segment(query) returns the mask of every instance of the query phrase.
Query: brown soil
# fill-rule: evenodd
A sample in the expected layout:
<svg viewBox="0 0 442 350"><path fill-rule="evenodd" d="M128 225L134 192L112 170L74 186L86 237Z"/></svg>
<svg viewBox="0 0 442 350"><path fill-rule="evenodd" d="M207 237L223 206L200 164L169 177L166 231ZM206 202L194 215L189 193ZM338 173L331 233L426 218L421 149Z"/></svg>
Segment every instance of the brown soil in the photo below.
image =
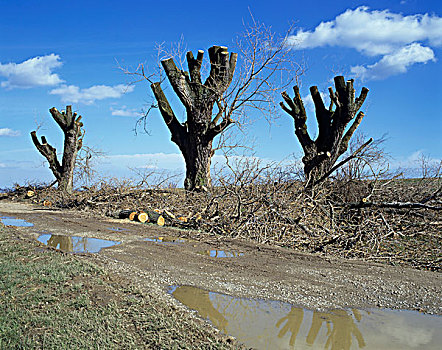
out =
<svg viewBox="0 0 442 350"><path fill-rule="evenodd" d="M1 201L0 206L1 215L12 216L32 222L34 227L22 227L15 230L26 236L36 238L43 233L89 237L120 241L120 245L104 249L98 254L81 254L85 258L102 266L110 273L130 281L149 293L173 303L179 305L167 292L169 285L189 285L236 296L278 300L313 309L324 309L352 307L362 309L374 307L417 310L442 315L442 304L440 300L442 281L440 273L359 261L324 257L242 240L229 239L194 231L186 231L147 224L134 223L126 220L99 218L73 211L50 210L26 204ZM208 256L205 252L217 249L243 255L231 258L216 258ZM185 238L184 242L174 243L165 243L143 240L156 237L172 238ZM123 231L112 231L112 227L127 229Z"/></svg>

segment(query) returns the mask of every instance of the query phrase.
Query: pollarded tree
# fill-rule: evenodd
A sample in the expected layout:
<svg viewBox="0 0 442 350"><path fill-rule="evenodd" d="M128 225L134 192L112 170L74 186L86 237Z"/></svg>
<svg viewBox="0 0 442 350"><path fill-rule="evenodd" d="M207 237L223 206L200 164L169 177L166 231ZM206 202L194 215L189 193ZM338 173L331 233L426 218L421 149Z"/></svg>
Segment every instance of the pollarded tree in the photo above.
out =
<svg viewBox="0 0 442 350"><path fill-rule="evenodd" d="M213 139L227 128L234 121L227 115L222 115L223 108L219 105L223 95L231 83L236 66L237 54L233 53L229 54L226 47L218 46L213 46L208 50L211 67L209 75L203 83L201 75L201 69L203 61L204 51L200 50L195 59L191 51L186 55L189 72L179 69L172 58L161 61L162 66L174 91L186 109L187 118L185 123L180 123L173 111L161 87L160 82L151 83L151 88L158 103L158 107L165 122L171 134L172 141L178 146L184 157L186 165L186 176L184 185L187 190L193 190L210 186L210 169ZM220 112L213 118L213 111L216 102Z"/></svg>
<svg viewBox="0 0 442 350"><path fill-rule="evenodd" d="M172 141L177 144L184 157L186 165L186 176L184 186L188 191L210 186L210 163L215 151L224 145L224 149L233 149L236 145L226 145L221 136L217 147L212 147L215 137L223 134L228 127L234 123L238 126L242 126L256 118L263 117L270 121L275 115L275 96L302 73L303 67L295 62L294 52L287 43L288 30L285 37L279 37L268 27L252 18L252 25L246 25L243 33L237 37L236 46L238 53L229 54L226 47L214 46L209 49L210 68L207 79L203 81L202 77L204 52L200 50L195 58L191 52L187 52L186 58L188 71L178 68L173 58L162 60L161 65L171 86L186 110L186 120L179 121L163 91L163 78L158 83L151 80L154 75L145 76L143 63L133 72L123 69L125 73L136 77L135 82L146 79L150 84L158 105L153 104L147 113L137 121L137 125L144 123L152 107L158 107L171 135ZM178 56L176 51L171 54L181 60L181 50L178 46Z"/></svg>
<svg viewBox="0 0 442 350"><path fill-rule="evenodd" d="M354 80L345 81L343 76L336 76L334 79L336 92L331 87L329 88L330 100L330 106L326 108L320 93L315 85L310 88L310 90L315 108L316 118L318 126L318 135L316 140L312 140L308 132L306 123L307 117L303 102L300 95L298 86L294 86L294 99L290 98L286 92L281 93L287 106L283 102L279 103L283 110L293 117L295 126L295 133L304 151L304 157L302 158L307 185L312 185L325 176L329 175L339 157L346 152L351 138L353 134L360 124L364 116L362 111L356 115L365 100L369 90L363 86L359 97L355 98L355 90L353 86ZM347 129L348 124L353 120L351 126Z"/></svg>
<svg viewBox="0 0 442 350"><path fill-rule="evenodd" d="M50 168L58 183L58 188L61 192L68 193L72 193L73 189L73 177L77 153L81 149L84 133L82 129L83 124L81 121L81 116L77 117L77 113L72 113L72 106L67 106L65 111L60 112L54 107L49 110L53 118L61 128L64 134L64 148L63 153L62 162L61 165L57 157L57 152L54 147L47 143L45 136L41 136L41 144L38 139L35 131L31 131L31 137L34 144L40 153L47 159Z"/></svg>

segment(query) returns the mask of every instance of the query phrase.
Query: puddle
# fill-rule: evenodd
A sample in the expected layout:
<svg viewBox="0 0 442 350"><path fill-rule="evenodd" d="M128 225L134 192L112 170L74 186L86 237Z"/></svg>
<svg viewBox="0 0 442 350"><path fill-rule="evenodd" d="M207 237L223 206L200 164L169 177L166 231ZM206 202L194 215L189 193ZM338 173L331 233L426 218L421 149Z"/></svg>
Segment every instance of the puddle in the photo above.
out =
<svg viewBox="0 0 442 350"><path fill-rule="evenodd" d="M206 255L216 258L232 258L242 256L245 254L243 253L229 251L219 250L208 250L206 251L199 252L199 254Z"/></svg>
<svg viewBox="0 0 442 350"><path fill-rule="evenodd" d="M442 317L422 314L414 311L399 311L384 309L357 310L357 309L334 310L327 312L321 312L300 308L287 303L254 299L238 298L219 293L211 292L188 286L173 286L169 291L177 300L191 309L196 310L202 318L208 319L213 325L225 333L234 336L248 347L259 349L363 349L440 349L442 342Z"/></svg>
<svg viewBox="0 0 442 350"><path fill-rule="evenodd" d="M183 243L187 241L186 239L182 238L164 237L153 237L149 238L145 238L144 240L146 241L160 243L165 243L172 244Z"/></svg>
<svg viewBox="0 0 442 350"><path fill-rule="evenodd" d="M118 232L128 231L129 230L125 228L115 227L107 227L106 229L111 231Z"/></svg>
<svg viewBox="0 0 442 350"><path fill-rule="evenodd" d="M38 241L39 241L51 247L59 249L67 252L80 253L97 253L103 248L105 248L120 244L121 242L84 237L72 236L57 235L47 234L43 234L38 237Z"/></svg>
<svg viewBox="0 0 442 350"><path fill-rule="evenodd" d="M6 226L25 227L29 227L34 226L34 224L26 221L27 220L21 219L20 219L13 217L3 216L1 217L0 218L1 222Z"/></svg>

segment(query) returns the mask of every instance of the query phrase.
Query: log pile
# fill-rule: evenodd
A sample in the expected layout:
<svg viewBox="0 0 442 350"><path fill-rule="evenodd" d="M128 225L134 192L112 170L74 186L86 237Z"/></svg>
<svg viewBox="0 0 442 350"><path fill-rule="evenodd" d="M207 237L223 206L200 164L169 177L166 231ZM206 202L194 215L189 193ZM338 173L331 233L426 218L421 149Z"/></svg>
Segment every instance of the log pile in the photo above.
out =
<svg viewBox="0 0 442 350"><path fill-rule="evenodd" d="M157 209L149 210L141 210L123 209L115 216L121 219L127 219L131 221L136 221L142 223L150 223L155 224L159 226L182 226L187 227L198 222L202 220L202 217L200 213L196 213L195 215L181 216L177 216L170 211L166 209L162 210Z"/></svg>
<svg viewBox="0 0 442 350"><path fill-rule="evenodd" d="M136 221L142 223L152 223L161 226L165 226L165 219L158 210L151 210L143 211L145 210L140 210L122 209L118 214L118 218L123 219L127 219L131 221Z"/></svg>

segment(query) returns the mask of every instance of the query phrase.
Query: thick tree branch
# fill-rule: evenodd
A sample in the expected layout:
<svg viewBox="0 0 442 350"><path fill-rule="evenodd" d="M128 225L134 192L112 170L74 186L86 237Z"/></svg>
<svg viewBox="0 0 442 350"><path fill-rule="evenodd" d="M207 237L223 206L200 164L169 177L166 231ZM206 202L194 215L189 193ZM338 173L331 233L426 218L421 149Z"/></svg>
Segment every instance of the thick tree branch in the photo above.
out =
<svg viewBox="0 0 442 350"><path fill-rule="evenodd" d="M355 112L356 112L360 109L366 98L369 91L369 89L365 87L362 88L362 89L359 97L355 99Z"/></svg>
<svg viewBox="0 0 442 350"><path fill-rule="evenodd" d="M295 133L305 152L309 152L308 151L311 147L313 143L308 133L306 122L307 118L306 112L300 95L298 86L294 86L294 91L295 95L292 100L285 91L281 94L287 104L289 108L286 107L282 101L280 105L285 112L292 116L294 120L295 128Z"/></svg>
<svg viewBox="0 0 442 350"><path fill-rule="evenodd" d="M57 180L61 179L62 173L62 167L59 162L57 158L56 148L53 147L49 144L44 136L41 137L42 142L40 143L36 135L36 131L31 131L31 137L34 144L38 150L47 160L50 168Z"/></svg>
<svg viewBox="0 0 442 350"><path fill-rule="evenodd" d="M205 51L199 50L197 56L196 60L191 51L187 52L186 59L187 57L188 66L191 79L192 82L201 84L202 83L201 78L201 72L200 72L202 64L204 53L204 52Z"/></svg>
<svg viewBox="0 0 442 350"><path fill-rule="evenodd" d="M359 112L353 123L349 129L347 131L343 137L340 146L339 153L338 151L339 156L346 152L347 151L349 142L352 136L362 121L365 115L363 112Z"/></svg>
<svg viewBox="0 0 442 350"><path fill-rule="evenodd" d="M227 47L221 46L212 46L208 51L211 65L211 69L208 77L204 85L209 88L213 90L217 96L220 96L226 91L232 80L234 72L236 67L237 57L237 53L231 53L229 58Z"/></svg>
<svg viewBox="0 0 442 350"><path fill-rule="evenodd" d="M327 139L330 132L331 118L333 113L328 111L325 107L323 100L316 86L312 86L310 89L311 94L315 107L315 113L317 121L319 133L318 131L318 137L316 143L320 145L324 144Z"/></svg>
<svg viewBox="0 0 442 350"><path fill-rule="evenodd" d="M172 141L176 143L179 147L183 146L187 137L187 131L185 127L179 122L174 113L163 91L159 82L151 84L151 88L158 103L159 109L164 121L169 129L171 136Z"/></svg>
<svg viewBox="0 0 442 350"><path fill-rule="evenodd" d="M169 81L173 89L183 104L187 109L191 109L193 106L193 93L191 88L189 84L190 80L189 74L177 68L172 58L170 58L165 60L161 61L161 63L165 71Z"/></svg>

